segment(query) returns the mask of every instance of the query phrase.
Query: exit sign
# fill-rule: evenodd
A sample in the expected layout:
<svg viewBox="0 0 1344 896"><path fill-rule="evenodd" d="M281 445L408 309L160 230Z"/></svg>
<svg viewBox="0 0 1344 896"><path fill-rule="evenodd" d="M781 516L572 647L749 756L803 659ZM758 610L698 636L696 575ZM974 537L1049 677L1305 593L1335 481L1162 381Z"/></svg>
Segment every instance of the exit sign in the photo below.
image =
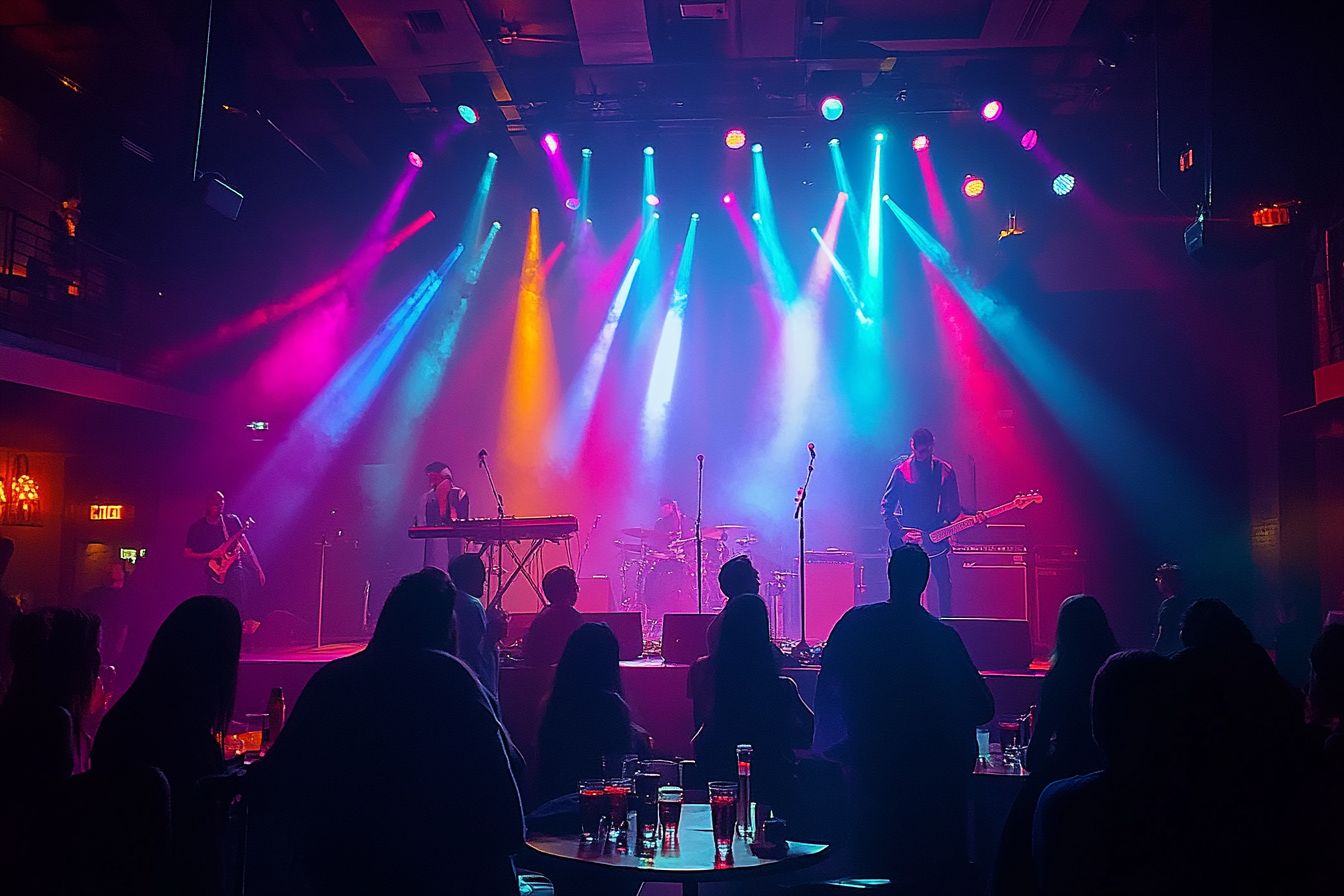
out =
<svg viewBox="0 0 1344 896"><path fill-rule="evenodd" d="M90 514L89 519L96 521L121 520L124 518L125 507L122 505L103 505L95 504L90 506Z"/></svg>

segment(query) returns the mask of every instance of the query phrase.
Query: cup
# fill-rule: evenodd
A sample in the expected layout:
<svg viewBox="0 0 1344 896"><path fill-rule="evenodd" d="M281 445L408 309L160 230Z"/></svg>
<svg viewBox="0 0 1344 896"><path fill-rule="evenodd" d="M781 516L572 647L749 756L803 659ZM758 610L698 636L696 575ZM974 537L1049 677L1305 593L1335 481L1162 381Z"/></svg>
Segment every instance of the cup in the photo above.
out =
<svg viewBox="0 0 1344 896"><path fill-rule="evenodd" d="M990 731L988 726L980 726L976 728L976 733L978 748L978 756L986 759L989 755Z"/></svg>
<svg viewBox="0 0 1344 896"><path fill-rule="evenodd" d="M681 815L683 796L683 789L679 786L663 786L658 789L658 811L660 828L664 839L676 839Z"/></svg>
<svg viewBox="0 0 1344 896"><path fill-rule="evenodd" d="M248 713L245 717L245 729L241 736L244 758L249 760L260 757L263 743L268 740L270 720L269 713Z"/></svg>
<svg viewBox="0 0 1344 896"><path fill-rule="evenodd" d="M581 838L586 841L592 841L600 838L603 824L609 813L610 801L606 793L604 779L581 780L578 791Z"/></svg>
<svg viewBox="0 0 1344 896"><path fill-rule="evenodd" d="M717 856L723 857L730 854L737 821L738 786L736 782L713 781L708 783L708 788L714 838Z"/></svg>
<svg viewBox="0 0 1344 896"><path fill-rule="evenodd" d="M628 817L630 796L633 790L633 781L628 778L616 778L606 780L604 789L608 800L608 838L614 841L624 838L628 830Z"/></svg>

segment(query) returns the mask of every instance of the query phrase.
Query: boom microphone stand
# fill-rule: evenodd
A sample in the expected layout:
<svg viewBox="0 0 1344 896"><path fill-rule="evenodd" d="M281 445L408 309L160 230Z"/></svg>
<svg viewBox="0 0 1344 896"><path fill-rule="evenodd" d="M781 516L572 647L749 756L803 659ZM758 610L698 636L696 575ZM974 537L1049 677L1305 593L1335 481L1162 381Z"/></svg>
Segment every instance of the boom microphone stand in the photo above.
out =
<svg viewBox="0 0 1344 896"><path fill-rule="evenodd" d="M697 613L703 613L703 547L702 524L704 467L705 458L702 453L697 456L698 468L697 501L697 512L695 522L696 559L697 603Z"/></svg>
<svg viewBox="0 0 1344 896"><path fill-rule="evenodd" d="M492 562L495 566L497 574L497 581L496 602L502 597L501 593L503 586L502 555L504 534L504 521L505 517L504 500L495 485L492 474L488 465L486 449L482 448L478 453L479 466L485 470L490 488L495 499L499 526L498 538L491 550ZM487 570L487 582L489 574Z"/></svg>
<svg viewBox="0 0 1344 896"><path fill-rule="evenodd" d="M803 661L809 660L809 649L806 641L805 622L806 618L805 607L805 575L806 561L805 538L805 502L816 457L815 444L808 442L809 460L804 484L798 489L795 501L796 506L794 516L798 520L799 534L799 578L800 640L793 653L794 658Z"/></svg>

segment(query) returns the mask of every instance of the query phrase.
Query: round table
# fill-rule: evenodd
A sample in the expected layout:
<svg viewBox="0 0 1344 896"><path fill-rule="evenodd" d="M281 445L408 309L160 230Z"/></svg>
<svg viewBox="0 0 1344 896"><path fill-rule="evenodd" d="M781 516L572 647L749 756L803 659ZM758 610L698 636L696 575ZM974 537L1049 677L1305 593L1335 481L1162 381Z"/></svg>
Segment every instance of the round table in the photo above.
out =
<svg viewBox="0 0 1344 896"><path fill-rule="evenodd" d="M588 870L605 869L614 876L630 876L642 880L681 883L684 896L696 896L699 883L726 880L803 868L820 862L830 849L829 845L789 841L787 855L778 859L756 857L741 836L735 837L729 861L719 861L713 839L709 806L704 804L685 804L677 839L669 843L661 839L650 855L640 855L633 843L628 850L618 850L612 842L585 842L577 836L530 835L519 858L521 865L544 871L549 867L583 867Z"/></svg>

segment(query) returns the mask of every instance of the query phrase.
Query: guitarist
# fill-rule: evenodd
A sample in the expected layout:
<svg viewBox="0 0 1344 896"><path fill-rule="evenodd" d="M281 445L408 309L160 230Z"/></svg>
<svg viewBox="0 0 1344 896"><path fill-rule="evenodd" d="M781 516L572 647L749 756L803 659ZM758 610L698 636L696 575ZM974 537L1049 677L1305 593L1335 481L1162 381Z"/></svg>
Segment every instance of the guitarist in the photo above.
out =
<svg viewBox="0 0 1344 896"><path fill-rule="evenodd" d="M207 497L205 516L191 525L188 531L184 551L184 558L203 561L204 593L228 598L237 606L243 618L245 632L254 631L262 614L257 604L260 589L265 583L265 577L256 554L242 533L244 526L236 515L224 513L225 498L221 492L215 491ZM223 559L230 542L236 535L240 535L237 544L243 552L228 569L223 583L216 582L207 563L213 559Z"/></svg>
<svg viewBox="0 0 1344 896"><path fill-rule="evenodd" d="M921 427L913 431L910 442L911 453L898 461L887 486L881 506L892 550L904 543L923 545L930 554L930 573L937 587L939 617L952 615L952 586L947 552L925 543L924 534L963 517L955 471L951 464L934 456L934 437L929 429Z"/></svg>

